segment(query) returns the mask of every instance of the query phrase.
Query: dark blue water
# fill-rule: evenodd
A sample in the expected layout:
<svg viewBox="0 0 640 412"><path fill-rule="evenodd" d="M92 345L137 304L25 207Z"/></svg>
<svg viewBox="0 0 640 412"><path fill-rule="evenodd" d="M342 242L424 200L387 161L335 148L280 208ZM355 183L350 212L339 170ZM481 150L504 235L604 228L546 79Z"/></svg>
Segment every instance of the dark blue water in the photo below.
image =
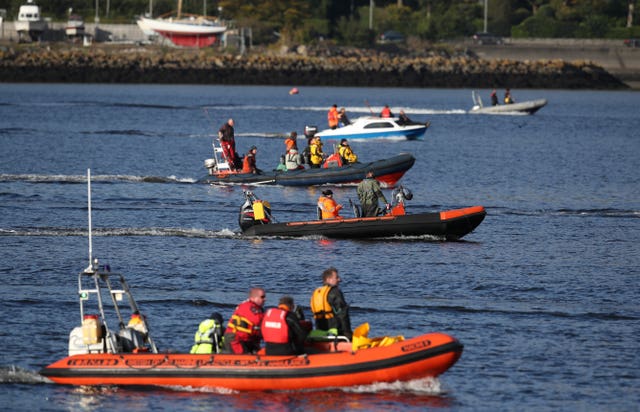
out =
<svg viewBox="0 0 640 412"><path fill-rule="evenodd" d="M640 399L640 249L640 94L631 92L514 91L517 102L547 97L549 104L534 116L491 116L466 114L471 105L471 90L303 88L298 96L289 96L286 87L153 86L0 84L0 379L0 404L6 410L328 410L423 410L427 408L463 410L637 410ZM36 371L67 354L68 332L79 323L76 276L87 264L86 168L93 170L94 255L127 275L161 349L189 350L196 325L214 309L228 316L250 286L264 285L271 306L286 292L305 304L326 266L338 266L355 325L369 321L373 335L412 335L439 330L458 337L466 346L461 361L438 379L329 392L246 394L122 388L81 389L42 383ZM408 213L484 204L489 212L484 222L461 243L425 238L349 241L318 239L244 239L238 234L237 211L242 202L242 187L212 187L195 183L204 173L203 160L211 155L211 135L229 116L235 118L238 150L242 153L252 145L258 146L258 167L273 168L284 146L282 134L311 125L326 126L326 110L333 103L346 107L352 119L386 105L432 124L423 142L355 142L351 145L362 160L372 160L403 152L413 153L418 160L401 182L414 192ZM254 192L271 203L278 220L312 218L320 188L260 187ZM353 187L336 187L335 198L344 203L355 196Z"/></svg>

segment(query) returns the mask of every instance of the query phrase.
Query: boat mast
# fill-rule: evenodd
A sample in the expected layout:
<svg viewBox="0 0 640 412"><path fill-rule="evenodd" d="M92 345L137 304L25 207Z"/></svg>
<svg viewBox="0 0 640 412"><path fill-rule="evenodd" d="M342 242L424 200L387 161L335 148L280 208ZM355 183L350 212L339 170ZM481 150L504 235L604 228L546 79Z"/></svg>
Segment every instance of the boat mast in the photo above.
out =
<svg viewBox="0 0 640 412"><path fill-rule="evenodd" d="M88 227L89 249L89 265L88 269L92 269L92 224L91 201L91 175L89 167L87 170L87 180L88 202Z"/></svg>
<svg viewBox="0 0 640 412"><path fill-rule="evenodd" d="M180 19L181 15L182 5L182 0L178 0L177 18L178 19Z"/></svg>

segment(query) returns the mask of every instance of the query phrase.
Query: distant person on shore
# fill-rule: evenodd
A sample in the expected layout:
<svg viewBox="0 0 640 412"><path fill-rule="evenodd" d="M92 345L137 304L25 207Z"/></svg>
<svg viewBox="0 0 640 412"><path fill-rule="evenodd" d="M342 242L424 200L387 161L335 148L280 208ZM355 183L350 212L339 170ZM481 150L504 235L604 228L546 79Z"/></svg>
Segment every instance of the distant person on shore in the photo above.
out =
<svg viewBox="0 0 640 412"><path fill-rule="evenodd" d="M504 101L505 104L511 104L515 103L515 102L512 96L509 88L508 88L505 90Z"/></svg>
<svg viewBox="0 0 640 412"><path fill-rule="evenodd" d="M330 109L327 114L328 124L330 129L335 129L338 127L339 121L339 115L338 111L337 106L335 103Z"/></svg>
<svg viewBox="0 0 640 412"><path fill-rule="evenodd" d="M394 116L390 109L388 105L385 105L380 114L380 117L385 118L390 118L394 117Z"/></svg>
<svg viewBox="0 0 640 412"><path fill-rule="evenodd" d="M222 149L224 158L227 162L232 171L238 168L238 164L240 161L239 157L236 152L234 130L234 121L231 117L226 123L222 125L218 132L219 139Z"/></svg>
<svg viewBox="0 0 640 412"><path fill-rule="evenodd" d="M346 111L344 107L339 110L338 115L339 123L339 127L343 127L351 124L351 123L346 114Z"/></svg>
<svg viewBox="0 0 640 412"><path fill-rule="evenodd" d="M490 96L492 106L496 106L499 105L496 89L493 89Z"/></svg>

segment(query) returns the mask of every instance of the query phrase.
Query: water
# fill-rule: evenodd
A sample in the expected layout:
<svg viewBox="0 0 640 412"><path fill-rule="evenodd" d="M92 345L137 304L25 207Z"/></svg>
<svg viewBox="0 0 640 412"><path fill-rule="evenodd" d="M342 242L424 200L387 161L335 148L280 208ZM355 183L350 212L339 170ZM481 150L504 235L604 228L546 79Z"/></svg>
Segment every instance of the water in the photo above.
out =
<svg viewBox="0 0 640 412"><path fill-rule="evenodd" d="M639 308L640 174L640 94L631 92L514 91L516 101L548 98L549 104L534 116L470 116L471 90L304 88L294 97L285 87L160 86L0 84L0 301L0 381L0 404L6 410L150 410L449 410L637 410L640 403ZM76 274L87 265L86 168L93 173L94 255L127 275L161 349L189 350L198 323L214 309L228 317L251 285L264 285L271 306L286 292L305 305L323 270L332 264L342 272L344 293L352 306L352 324L370 322L373 335L412 335L435 330L453 334L466 345L461 360L439 379L326 392L236 394L217 391L189 392L170 389L74 388L44 383L36 371L67 354L68 332L79 323ZM488 217L464 242L443 242L427 238L368 241L336 241L318 238L247 240L238 235L237 212L242 202L242 187L212 187L195 183L204 173L203 160L211 155L211 135L229 116L235 119L239 153L258 145L258 167L273 168L284 146L282 134L311 125L326 126L326 111L333 102L346 107L351 119L387 105L432 124L423 142L352 142L355 152L365 161L407 151L417 156L416 164L401 181L415 193L407 212L448 209L479 204L487 207ZM321 188L259 187L255 193L270 201L279 221L311 218ZM353 187L335 187L335 198L344 203L355 196Z"/></svg>

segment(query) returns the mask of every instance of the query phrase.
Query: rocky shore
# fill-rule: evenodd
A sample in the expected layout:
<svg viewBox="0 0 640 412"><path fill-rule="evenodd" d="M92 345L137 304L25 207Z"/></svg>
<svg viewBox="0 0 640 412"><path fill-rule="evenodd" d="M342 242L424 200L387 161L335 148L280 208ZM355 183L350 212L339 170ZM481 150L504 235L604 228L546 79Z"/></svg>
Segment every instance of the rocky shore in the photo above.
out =
<svg viewBox="0 0 640 412"><path fill-rule="evenodd" d="M221 54L210 49L200 50L185 50L149 46L75 47L56 48L44 46L18 47L9 45L0 47L0 82L53 82L108 83L209 84L317 86L482 88L493 87L567 89L626 89L626 85L601 67L589 62L567 62L560 60L533 61L483 60L470 53L449 53L440 51L421 56L401 55L355 49L338 51L324 51L312 53L306 50L286 53L252 53L247 55Z"/></svg>

